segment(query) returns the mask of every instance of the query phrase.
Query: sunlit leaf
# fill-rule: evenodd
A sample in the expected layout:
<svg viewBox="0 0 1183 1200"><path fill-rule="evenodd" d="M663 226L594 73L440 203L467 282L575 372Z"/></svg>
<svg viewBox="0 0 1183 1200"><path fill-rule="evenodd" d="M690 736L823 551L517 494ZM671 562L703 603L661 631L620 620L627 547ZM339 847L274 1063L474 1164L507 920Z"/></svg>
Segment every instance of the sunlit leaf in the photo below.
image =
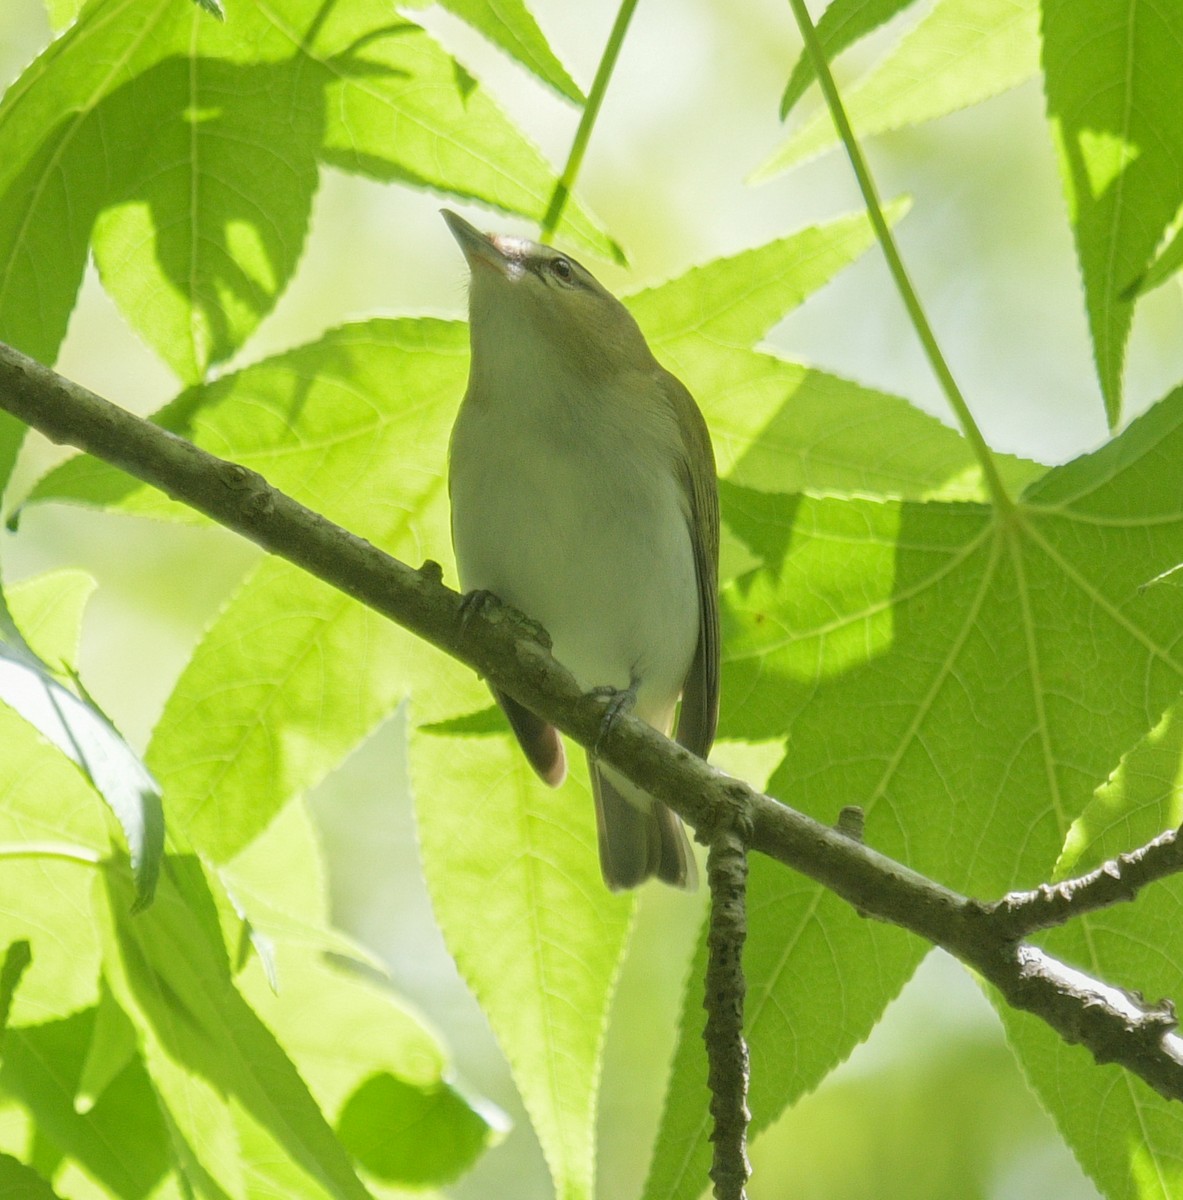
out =
<svg viewBox="0 0 1183 1200"><path fill-rule="evenodd" d="M913 0L833 0L825 9L816 25L818 38L827 60L831 62L844 50L910 6ZM794 66L781 101L780 112L781 120L785 119L816 77L812 59L804 49Z"/></svg>
<svg viewBox="0 0 1183 1200"><path fill-rule="evenodd" d="M1039 0L940 0L861 81L842 91L842 101L857 136L866 137L927 122L982 101L1025 82L1037 73L1039 64ZM837 135L826 109L819 109L754 173L753 180L763 182L837 144Z"/></svg>
<svg viewBox="0 0 1183 1200"><path fill-rule="evenodd" d="M497 0L496 4L483 0L441 0L441 5L472 26L560 95L577 104L583 104L584 95L554 53L534 18L521 0Z"/></svg>
<svg viewBox="0 0 1183 1200"><path fill-rule="evenodd" d="M370 1197L287 1053L234 985L217 912L217 902L196 859L173 855L167 859L156 904L144 912L129 918L118 873L108 872L105 969L117 999L136 1025L150 1077L173 1119L184 1132L202 1133L189 1107L198 1089L232 1099L304 1173L335 1196L365 1200ZM223 1146L217 1159L207 1159L205 1142L191 1135L190 1144L203 1164L217 1168L231 1165Z"/></svg>
<svg viewBox="0 0 1183 1200"><path fill-rule="evenodd" d="M105 716L90 700L69 690L30 646L0 600L0 701L22 716L79 768L115 813L125 835L137 881L137 906L150 903L163 849L164 823L159 789L146 768ZM12 603L35 645L45 645L61 666L75 658L81 608L94 584L83 574L62 572L9 590Z"/></svg>

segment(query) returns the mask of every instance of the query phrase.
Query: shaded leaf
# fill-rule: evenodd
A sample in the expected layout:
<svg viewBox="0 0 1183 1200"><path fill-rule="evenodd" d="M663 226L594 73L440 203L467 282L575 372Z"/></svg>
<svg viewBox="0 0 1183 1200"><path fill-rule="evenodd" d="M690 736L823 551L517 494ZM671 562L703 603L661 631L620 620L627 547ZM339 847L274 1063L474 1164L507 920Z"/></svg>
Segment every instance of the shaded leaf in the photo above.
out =
<svg viewBox="0 0 1183 1200"><path fill-rule="evenodd" d="M1183 485L1176 467L1183 450L1183 392L1179 390L1108 445L1036 480L1012 514L973 504L840 501L728 491L729 523L761 565L725 589L722 737L786 740L786 757L769 782L771 792L829 824L844 805L859 804L867 815L867 842L958 889L986 897L1048 878L1070 825L1111 771L1113 746L1131 746L1152 729L1183 683L1183 595L1176 589L1141 586L1183 553ZM752 1020L753 1110L758 1128L815 1082L825 1068L815 1038L836 1058L849 1051L901 983L917 953L905 943L892 954L873 933L817 889L803 883L796 906L766 923L760 890L751 912L748 988L757 1015L771 1002L772 1021ZM705 1125L681 1099L702 1073L692 1053L702 1018L688 1005L649 1197L695 1195L706 1158ZM1049 1078L1044 1058L1027 1065L1061 1127L1073 1126L1075 1153L1088 1162L1101 1106L1113 1157L1142 1145L1143 1089L1113 1088L1111 1076L1075 1091ZM1163 1165L1178 1142L1165 1136L1178 1123L1161 1101L1146 1159ZM1162 936L1126 943L1125 954L1157 959ZM818 947L849 945L848 925L873 942L860 953L825 952ZM1088 970L1099 965L1095 949L1083 958ZM817 928L817 948L802 934Z"/></svg>
<svg viewBox="0 0 1183 1200"><path fill-rule="evenodd" d="M0 1152L0 1200L60 1200L58 1195L44 1178L31 1168L9 1155Z"/></svg>
<svg viewBox="0 0 1183 1200"><path fill-rule="evenodd" d="M95 1025L95 1010L89 1009L58 1021L9 1029L0 1072L0 1088L27 1108L41 1133L112 1193L129 1200L147 1200L170 1167L168 1143L155 1096L139 1058L133 1058L115 1075L94 1105L82 1113L74 1104Z"/></svg>
<svg viewBox="0 0 1183 1200"><path fill-rule="evenodd" d="M744 487L773 492L807 492L824 495L859 494L913 498L986 499L979 466L961 435L901 399L752 349L782 317L875 243L868 220L860 213L806 229L763 246L691 270L677 279L626 298L658 357L694 392L711 429L720 475ZM995 461L1005 480L1017 491L1042 471L1040 466L1006 455ZM889 221L903 216L907 206L899 201L886 209Z"/></svg>
<svg viewBox="0 0 1183 1200"><path fill-rule="evenodd" d="M0 967L0 1046L7 1026L13 998L21 978L32 960L30 943L23 938L10 943L5 952L3 963Z"/></svg>
<svg viewBox="0 0 1183 1200"><path fill-rule="evenodd" d="M1049 119L1055 142L1082 274L1097 371L1110 428L1117 425L1121 416L1123 360L1133 316L1130 288L1143 278L1161 238L1183 203L1183 128L1175 117L1183 104L1183 78L1177 68L1183 51L1183 11L1175 4L1120 4L1110 0L1043 0L1043 56Z"/></svg>
<svg viewBox="0 0 1183 1200"><path fill-rule="evenodd" d="M482 92L457 78L456 64L420 28L393 17L383 0L334 5L318 0L294 0L281 12L266 5L235 3L225 24L177 0L96 0L81 20L29 67L0 104L0 336L42 361L52 362L65 330L92 241L103 282L131 322L187 382L231 355L273 306L299 261L321 163L416 187L436 189L532 217L543 214L555 173ZM571 212L570 236L602 254L616 250L578 207Z"/></svg>

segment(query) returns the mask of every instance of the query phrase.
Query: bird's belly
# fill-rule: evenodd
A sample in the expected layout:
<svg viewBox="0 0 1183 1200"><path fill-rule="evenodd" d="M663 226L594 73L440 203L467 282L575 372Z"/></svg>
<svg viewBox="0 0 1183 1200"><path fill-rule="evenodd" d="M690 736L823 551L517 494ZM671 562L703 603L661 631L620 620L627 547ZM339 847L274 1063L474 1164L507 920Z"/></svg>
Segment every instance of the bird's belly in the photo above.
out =
<svg viewBox="0 0 1183 1200"><path fill-rule="evenodd" d="M623 689L637 682L637 714L666 730L691 663L699 632L699 608L693 551L678 484L670 471L623 468L618 447L582 446L568 454L528 444L517 451L489 443L457 464L455 445L451 476L453 534L462 588L488 590L543 624L553 639L553 652L584 688L607 685Z"/></svg>

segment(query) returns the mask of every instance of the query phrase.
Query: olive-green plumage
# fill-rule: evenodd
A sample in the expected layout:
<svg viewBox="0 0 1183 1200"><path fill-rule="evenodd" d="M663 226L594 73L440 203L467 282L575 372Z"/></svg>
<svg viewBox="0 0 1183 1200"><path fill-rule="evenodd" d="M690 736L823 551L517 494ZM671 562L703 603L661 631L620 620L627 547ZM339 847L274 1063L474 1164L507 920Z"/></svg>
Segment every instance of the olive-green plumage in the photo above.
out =
<svg viewBox="0 0 1183 1200"><path fill-rule="evenodd" d="M610 687L630 694L635 715L668 735L677 716L677 739L704 758L714 740L719 694L719 642L717 597L718 505L714 460L706 425L688 390L656 361L630 313L581 265L551 248L513 237L485 236L453 213L443 213L470 266L471 377L452 434L449 463L453 540L463 589L489 591L541 623L552 637L554 654L585 688ZM632 887L653 875L678 886L694 887L697 872L683 828L673 813L608 766L591 760L603 876L611 889ZM533 767L552 786L562 780L566 764L558 731L503 694L496 695Z"/></svg>

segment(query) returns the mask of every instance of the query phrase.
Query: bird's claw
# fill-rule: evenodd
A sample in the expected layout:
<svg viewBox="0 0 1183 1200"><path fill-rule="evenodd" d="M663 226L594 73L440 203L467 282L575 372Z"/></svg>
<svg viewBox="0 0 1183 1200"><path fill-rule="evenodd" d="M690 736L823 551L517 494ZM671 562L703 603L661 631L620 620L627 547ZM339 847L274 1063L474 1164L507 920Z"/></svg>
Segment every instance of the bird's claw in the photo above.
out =
<svg viewBox="0 0 1183 1200"><path fill-rule="evenodd" d="M601 746L617 719L621 716L630 713L635 705L637 692L637 683L634 679L628 688L620 689L610 685L597 686L591 689L587 695L606 700L605 709L601 719L600 726L592 751L592 758L598 758Z"/></svg>

